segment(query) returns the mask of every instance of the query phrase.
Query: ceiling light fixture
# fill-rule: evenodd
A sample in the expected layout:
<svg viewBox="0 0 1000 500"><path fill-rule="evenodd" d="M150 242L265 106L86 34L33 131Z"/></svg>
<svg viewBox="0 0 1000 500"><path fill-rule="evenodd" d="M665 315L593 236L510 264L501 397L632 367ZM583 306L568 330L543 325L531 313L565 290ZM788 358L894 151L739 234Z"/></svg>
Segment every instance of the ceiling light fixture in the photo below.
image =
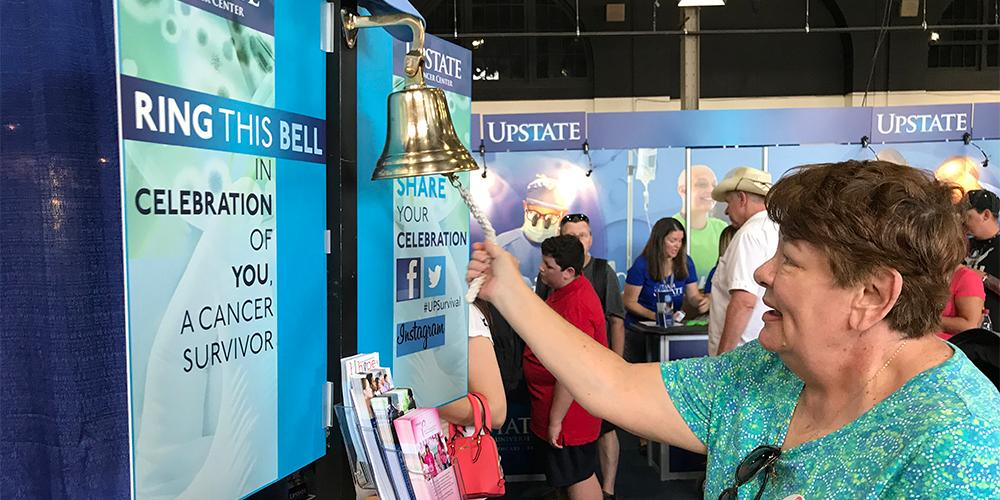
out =
<svg viewBox="0 0 1000 500"><path fill-rule="evenodd" d="M700 7L721 6L725 6L727 0L679 0L678 7Z"/></svg>

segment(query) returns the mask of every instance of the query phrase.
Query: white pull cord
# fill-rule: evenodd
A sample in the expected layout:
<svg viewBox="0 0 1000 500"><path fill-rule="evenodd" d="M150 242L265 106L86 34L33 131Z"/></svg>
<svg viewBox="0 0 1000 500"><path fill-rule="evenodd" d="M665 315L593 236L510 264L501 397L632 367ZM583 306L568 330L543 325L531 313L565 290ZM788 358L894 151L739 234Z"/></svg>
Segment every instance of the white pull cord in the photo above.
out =
<svg viewBox="0 0 1000 500"><path fill-rule="evenodd" d="M472 216L483 229L486 241L495 242L496 234L495 230L487 217L474 201L470 193L461 183L457 176L453 175L448 175L450 182L459 192L469 209ZM479 276L470 284L466 296L466 301L470 303L474 302L486 278L485 276Z"/></svg>

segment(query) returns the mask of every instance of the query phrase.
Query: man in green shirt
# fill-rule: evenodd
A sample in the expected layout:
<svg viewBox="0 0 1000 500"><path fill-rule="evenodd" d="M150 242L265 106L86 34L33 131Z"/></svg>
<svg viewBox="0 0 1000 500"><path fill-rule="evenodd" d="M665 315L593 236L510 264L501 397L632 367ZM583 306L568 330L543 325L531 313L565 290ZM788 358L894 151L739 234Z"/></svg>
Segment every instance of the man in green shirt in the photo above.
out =
<svg viewBox="0 0 1000 500"><path fill-rule="evenodd" d="M682 201L681 211L672 216L683 224L688 232L688 248L689 254L694 262L698 276L706 277L717 262L719 257L718 246L719 238L722 232L728 224L724 221L710 215L716 203L712 198L711 194L718 182L715 174L707 165L692 165L691 170L691 181L692 189L688 191L686 181L686 171L682 170L677 183L677 189ZM687 228L684 197L690 192L691 197L691 222L692 228ZM699 288L703 288L704 284L699 282Z"/></svg>

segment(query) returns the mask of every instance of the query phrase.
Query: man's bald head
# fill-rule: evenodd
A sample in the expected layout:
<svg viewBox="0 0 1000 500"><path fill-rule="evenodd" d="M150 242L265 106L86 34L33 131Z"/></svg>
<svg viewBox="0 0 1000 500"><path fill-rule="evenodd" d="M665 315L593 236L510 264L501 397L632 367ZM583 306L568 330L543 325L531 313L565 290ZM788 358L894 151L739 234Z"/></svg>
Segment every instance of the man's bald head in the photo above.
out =
<svg viewBox="0 0 1000 500"><path fill-rule="evenodd" d="M711 196L712 190L717 186L717 176L711 168L705 165L691 165L691 180L693 188L690 192L692 197L691 201L692 213L708 213L714 208L715 202ZM683 200L687 192L686 175L686 171L682 170L678 179L677 186L677 191Z"/></svg>
<svg viewBox="0 0 1000 500"><path fill-rule="evenodd" d="M691 165L692 178L692 182L697 182L698 177L710 179L713 184L713 188L717 183L717 175L706 165L699 165ZM686 169L682 169L678 178L677 185L678 193L683 197L686 186Z"/></svg>

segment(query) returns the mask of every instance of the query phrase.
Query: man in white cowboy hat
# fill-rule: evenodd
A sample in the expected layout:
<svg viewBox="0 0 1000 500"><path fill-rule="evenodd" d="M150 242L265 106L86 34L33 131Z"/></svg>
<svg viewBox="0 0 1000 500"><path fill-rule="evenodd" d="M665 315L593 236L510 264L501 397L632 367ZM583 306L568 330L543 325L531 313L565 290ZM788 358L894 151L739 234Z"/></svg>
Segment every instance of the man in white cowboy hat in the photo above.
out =
<svg viewBox="0 0 1000 500"><path fill-rule="evenodd" d="M727 352L758 337L763 325L762 315L767 310L762 301L764 289L756 281L753 276L756 269L775 254L778 244L778 226L768 218L765 208L765 197L772 184L771 174L749 167L737 167L729 172L712 193L713 200L727 203L726 213L733 224L738 230L725 253L720 257L718 266L712 282L708 348L709 354L714 356Z"/></svg>

